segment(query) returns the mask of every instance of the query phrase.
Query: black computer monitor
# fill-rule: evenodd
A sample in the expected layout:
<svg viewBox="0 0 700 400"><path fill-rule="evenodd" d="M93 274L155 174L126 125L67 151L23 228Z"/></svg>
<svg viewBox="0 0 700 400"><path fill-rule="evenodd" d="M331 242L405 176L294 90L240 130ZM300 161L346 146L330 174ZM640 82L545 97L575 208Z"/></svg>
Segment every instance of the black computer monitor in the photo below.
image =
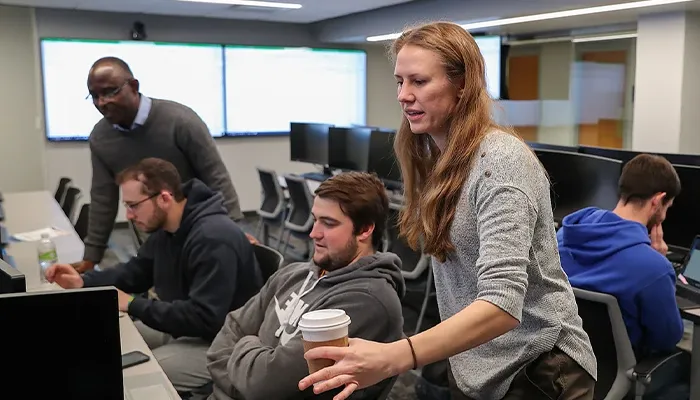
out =
<svg viewBox="0 0 700 400"><path fill-rule="evenodd" d="M661 153L656 153L659 155L666 158L670 163L677 165L700 166L700 155L688 154L683 154Z"/></svg>
<svg viewBox="0 0 700 400"><path fill-rule="evenodd" d="M72 399L79 400L97 399L124 400L117 292L115 288L90 288L75 290L62 290L0 295L0 358L7 367L1 374L0 398Z"/></svg>
<svg viewBox="0 0 700 400"><path fill-rule="evenodd" d="M681 271L690 285L696 288L700 289L700 236L696 236L690 246L682 271Z"/></svg>
<svg viewBox="0 0 700 400"><path fill-rule="evenodd" d="M591 155L613 159L621 161L623 165L636 156L641 153L635 151L611 148L607 148L591 146L579 146L579 152L582 154Z"/></svg>
<svg viewBox="0 0 700 400"><path fill-rule="evenodd" d="M294 122L290 124L290 157L291 161L305 162L324 166L328 164L328 133L331 125L314 123L296 123Z"/></svg>
<svg viewBox="0 0 700 400"><path fill-rule="evenodd" d="M2 250L2 259L0 259L0 294L19 293L26 292L26 282L25 275L12 265L6 261L7 256L4 247ZM0 360L2 357L0 349Z"/></svg>
<svg viewBox="0 0 700 400"><path fill-rule="evenodd" d="M622 167L621 161L601 157L561 151L543 149L544 150L534 150L549 175L551 183L551 194L555 220L560 221L567 215L580 209L591 206L612 210L616 206L618 199L618 183Z"/></svg>
<svg viewBox="0 0 700 400"><path fill-rule="evenodd" d="M583 154L595 155L619 160L623 162L623 165L639 154L646 153L661 156L667 159L670 163L678 165L683 165L700 166L700 155L667 153L649 152L641 152L629 150L596 147L590 146L579 146L579 152Z"/></svg>
<svg viewBox="0 0 700 400"><path fill-rule="evenodd" d="M574 146L560 145L545 143L537 142L533 142L527 141L526 143L534 150L553 150L570 152L574 152L574 153L578 152L578 146Z"/></svg>
<svg viewBox="0 0 700 400"><path fill-rule="evenodd" d="M328 132L328 166L332 169L338 169L354 171L367 171L368 167L368 160L370 145L370 136L372 132L371 128L357 127L348 128L338 127L331 127Z"/></svg>
<svg viewBox="0 0 700 400"><path fill-rule="evenodd" d="M373 130L370 136L370 142L368 164L368 171L376 173L379 178L385 181L394 183L402 181L400 168L394 152L393 145L396 133L393 131Z"/></svg>
<svg viewBox="0 0 700 400"><path fill-rule="evenodd" d="M673 204L667 211L666 218L663 224L664 241L668 244L677 247L688 248L694 239L700 232L700 167L692 166L673 165L681 181L681 192L674 200Z"/></svg>

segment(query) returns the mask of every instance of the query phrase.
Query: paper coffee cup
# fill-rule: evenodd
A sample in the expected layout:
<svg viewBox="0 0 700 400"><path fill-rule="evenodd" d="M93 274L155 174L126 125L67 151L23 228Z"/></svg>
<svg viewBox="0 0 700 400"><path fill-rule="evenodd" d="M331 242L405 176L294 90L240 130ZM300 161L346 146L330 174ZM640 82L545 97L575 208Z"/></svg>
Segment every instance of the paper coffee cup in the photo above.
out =
<svg viewBox="0 0 700 400"><path fill-rule="evenodd" d="M306 313L301 318L298 327L302 333L302 339L305 353L312 348L329 346L344 347L348 347L348 328L351 322L349 317L343 310L337 309L324 309ZM306 360L309 368L309 373L313 373L324 368L334 364L334 360L320 359L314 360Z"/></svg>

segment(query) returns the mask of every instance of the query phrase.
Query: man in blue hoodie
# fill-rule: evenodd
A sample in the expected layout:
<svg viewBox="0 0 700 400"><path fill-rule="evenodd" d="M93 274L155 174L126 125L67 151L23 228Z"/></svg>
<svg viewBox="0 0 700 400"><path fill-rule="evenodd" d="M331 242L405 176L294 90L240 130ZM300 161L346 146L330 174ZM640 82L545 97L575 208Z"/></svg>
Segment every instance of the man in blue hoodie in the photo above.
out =
<svg viewBox="0 0 700 400"><path fill-rule="evenodd" d="M223 328L214 341L208 353L208 365L213 381L214 390L210 400L224 400L239 399L252 400L317 398L310 390L299 392L298 383L308 372L298 323L304 313L321 309L342 309L350 316L349 336L384 342L399 340L403 334L403 319L400 301L405 289L399 258L395 254L377 252L381 242L388 211L388 201L384 186L377 177L366 173L352 172L338 175L323 182L316 191L312 211L315 221L310 237L314 242L313 261L293 264L282 268L271 277L259 293L242 308L229 314ZM374 399L385 384L380 384L357 394L360 398Z"/></svg>
<svg viewBox="0 0 700 400"><path fill-rule="evenodd" d="M206 350L221 328L228 312L244 305L262 286L262 277L251 245L243 232L227 215L222 194L211 190L201 181L193 179L182 185L176 168L171 162L155 158L146 158L117 176L128 218L140 229L151 234L140 248L137 255L124 264L99 271L94 270L81 275L69 264L57 264L47 270L47 279L65 288L75 288L101 286L114 286L118 289L119 309L137 319L136 326L166 374L178 392L192 392L207 384L211 380L206 367ZM152 286L158 299L149 299L128 294L147 292Z"/></svg>
<svg viewBox="0 0 700 400"><path fill-rule="evenodd" d="M561 263L573 287L610 294L617 298L633 348L638 355L643 356L673 350L683 336L683 325L675 297L675 273L670 262L665 256L668 248L663 239L662 223L666 217L666 213L681 189L680 180L674 168L665 158L647 154L640 154L625 164L619 182L619 200L615 209L611 211L588 207L566 216L557 234Z"/></svg>

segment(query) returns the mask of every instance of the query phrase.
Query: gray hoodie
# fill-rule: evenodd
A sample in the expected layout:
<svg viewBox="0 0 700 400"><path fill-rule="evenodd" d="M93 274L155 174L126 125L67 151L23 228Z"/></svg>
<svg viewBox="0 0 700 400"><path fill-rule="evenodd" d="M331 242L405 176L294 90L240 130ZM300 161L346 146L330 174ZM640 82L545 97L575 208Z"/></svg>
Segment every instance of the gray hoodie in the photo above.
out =
<svg viewBox="0 0 700 400"><path fill-rule="evenodd" d="M399 340L403 334L403 320L400 300L405 291L400 259L393 253L375 253L343 268L329 272L319 279L320 269L311 262L292 264L282 268L269 279L260 292L239 309L229 313L223 327L208 350L208 366L214 385L212 400L244 399L248 400L295 399L305 397L298 389L298 382L308 374L301 337L297 324L303 314L310 311L328 308L343 309L351 319L348 336L382 342Z"/></svg>

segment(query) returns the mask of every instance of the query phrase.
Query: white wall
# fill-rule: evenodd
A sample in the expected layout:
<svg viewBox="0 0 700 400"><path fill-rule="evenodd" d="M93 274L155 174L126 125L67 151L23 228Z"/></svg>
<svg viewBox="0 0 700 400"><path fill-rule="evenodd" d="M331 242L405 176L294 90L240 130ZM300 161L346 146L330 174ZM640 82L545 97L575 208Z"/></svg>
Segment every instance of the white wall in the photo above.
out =
<svg viewBox="0 0 700 400"><path fill-rule="evenodd" d="M362 47L367 53L367 121L368 125L397 129L400 124L402 114L401 109L397 100L397 88L396 81L394 77L394 68L388 56L387 47L380 44Z"/></svg>
<svg viewBox="0 0 700 400"><path fill-rule="evenodd" d="M44 148L43 129L39 109L40 105L38 96L40 89L35 35L34 14L33 9L21 8L0 7L0 190L5 192L35 190L41 190L45 187L44 166L45 153Z"/></svg>
<svg viewBox="0 0 700 400"><path fill-rule="evenodd" d="M125 39L133 20L139 19L146 24L149 40L168 41L300 46L319 46L309 29L300 25L216 20L208 19L79 12L39 9L35 13L32 9L0 6L0 79L4 78L13 90L0 91L0 104L9 103L1 108L4 114L0 119L0 136L6 144L0 147L0 156L7 145L10 154L6 162L0 161L3 170L22 169L20 174L0 177L0 187L6 191L12 191L45 188L53 192L61 176L71 177L84 194L84 201L88 202L91 177L90 154L86 143L51 143L44 140L43 113L37 44L40 37L62 37L112 39ZM311 165L289 161L289 137L217 138L217 145L239 195L243 210L256 210L260 202L260 188L255 166L276 170L279 174L305 172L311 170ZM396 127L400 118L392 70L382 45L364 48L368 53L367 110L367 124L391 128ZM8 52L13 55L11 65L6 66L5 57ZM123 221L125 216L122 209L116 221ZM280 96L294 96L281 90ZM36 31L30 28L34 23L36 13Z"/></svg>
<svg viewBox="0 0 700 400"><path fill-rule="evenodd" d="M700 46L698 46L696 40L700 40L700 14L690 13L686 15L685 38L685 48L683 62L683 80L681 100L682 113L681 116L681 131L679 144L681 149L685 152L696 154L700 154L700 113L698 110L700 106L700 74L698 74L697 65L696 61L700 61Z"/></svg>
<svg viewBox="0 0 700 400"><path fill-rule="evenodd" d="M680 148L680 140L683 80L684 53L688 45L686 41L686 19L684 13L665 14L641 16L638 25L637 52L637 61L634 120L633 149L637 151L678 152Z"/></svg>

